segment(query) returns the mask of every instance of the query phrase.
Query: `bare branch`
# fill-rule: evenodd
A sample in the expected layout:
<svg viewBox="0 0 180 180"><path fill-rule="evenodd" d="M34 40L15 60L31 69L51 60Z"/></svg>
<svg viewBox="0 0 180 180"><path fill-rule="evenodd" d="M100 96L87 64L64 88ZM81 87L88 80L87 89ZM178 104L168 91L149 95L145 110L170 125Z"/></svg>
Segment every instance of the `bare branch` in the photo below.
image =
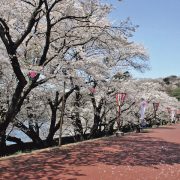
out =
<svg viewBox="0 0 180 180"><path fill-rule="evenodd" d="M6 47L8 50L9 45L11 45L12 47L13 43L12 39L9 33L9 28L5 21L5 19L4 21L1 17L0 19L0 36Z"/></svg>
<svg viewBox="0 0 180 180"><path fill-rule="evenodd" d="M30 5L34 7L36 7L34 6L36 5L31 2L27 0L21 0L21 1Z"/></svg>
<svg viewBox="0 0 180 180"><path fill-rule="evenodd" d="M39 0L39 4L38 4L37 8L35 8L34 12L32 14L32 16L31 16L26 29L23 34L20 38L21 39L18 39L15 43L17 49L18 47L24 40L31 31L33 27L37 20L36 19L37 15L40 13L42 4L43 4L43 0Z"/></svg>

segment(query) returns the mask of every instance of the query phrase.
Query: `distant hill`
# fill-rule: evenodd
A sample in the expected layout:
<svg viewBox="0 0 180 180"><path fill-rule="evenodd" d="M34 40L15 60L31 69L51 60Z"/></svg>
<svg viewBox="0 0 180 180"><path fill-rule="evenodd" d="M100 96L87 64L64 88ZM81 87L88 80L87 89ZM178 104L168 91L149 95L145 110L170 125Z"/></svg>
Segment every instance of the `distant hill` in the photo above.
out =
<svg viewBox="0 0 180 180"><path fill-rule="evenodd" d="M180 102L180 77L173 75L171 76L169 76L162 79L165 85L165 89L167 93L171 96L176 97Z"/></svg>
<svg viewBox="0 0 180 180"><path fill-rule="evenodd" d="M148 81L156 83L159 83L161 87L161 89L160 87L161 91L165 91L169 96L175 97L179 100L177 101L180 101L180 77L173 75L163 78L149 79L142 79L140 80L145 81L149 82Z"/></svg>
<svg viewBox="0 0 180 180"><path fill-rule="evenodd" d="M168 85L172 87L172 88L176 88L180 87L180 77L173 75L171 76L169 76L163 79L163 80L167 86Z"/></svg>

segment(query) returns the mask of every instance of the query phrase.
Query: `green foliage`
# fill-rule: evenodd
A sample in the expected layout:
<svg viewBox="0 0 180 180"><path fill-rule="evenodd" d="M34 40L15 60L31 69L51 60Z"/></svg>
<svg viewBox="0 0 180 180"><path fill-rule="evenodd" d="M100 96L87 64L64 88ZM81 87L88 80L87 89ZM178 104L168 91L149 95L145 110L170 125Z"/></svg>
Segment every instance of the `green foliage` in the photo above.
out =
<svg viewBox="0 0 180 180"><path fill-rule="evenodd" d="M180 100L180 87L177 88L172 90L171 89L170 95L177 98L179 102Z"/></svg>
<svg viewBox="0 0 180 180"><path fill-rule="evenodd" d="M22 151L20 150L16 152L13 154L16 155L22 154Z"/></svg>

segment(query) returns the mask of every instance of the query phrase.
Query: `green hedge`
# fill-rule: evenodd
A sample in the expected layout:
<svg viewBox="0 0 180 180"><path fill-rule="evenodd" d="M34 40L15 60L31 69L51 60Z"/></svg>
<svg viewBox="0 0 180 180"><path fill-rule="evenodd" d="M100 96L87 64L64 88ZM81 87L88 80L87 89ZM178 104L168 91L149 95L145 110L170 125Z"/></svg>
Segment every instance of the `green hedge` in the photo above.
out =
<svg viewBox="0 0 180 180"><path fill-rule="evenodd" d="M171 90L170 95L177 98L179 102L180 100L180 87L177 88L173 90Z"/></svg>

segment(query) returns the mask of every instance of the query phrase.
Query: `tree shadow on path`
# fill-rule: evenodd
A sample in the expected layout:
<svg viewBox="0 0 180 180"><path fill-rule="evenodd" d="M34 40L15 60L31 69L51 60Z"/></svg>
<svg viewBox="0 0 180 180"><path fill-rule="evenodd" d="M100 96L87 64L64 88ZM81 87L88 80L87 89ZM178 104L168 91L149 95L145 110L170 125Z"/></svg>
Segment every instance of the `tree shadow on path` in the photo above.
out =
<svg viewBox="0 0 180 180"><path fill-rule="evenodd" d="M111 137L99 140L93 141L89 141L59 149L60 148L55 148L49 151L45 151L30 155L21 156L12 158L6 160L0 161L0 179L44 179L51 179L76 180L72 177L86 177L86 174L77 169L83 166L97 166L97 164L104 164L114 166L121 166L119 165L128 166L143 166L148 167L165 164L167 165L180 164L180 144L173 143L164 141L160 139L147 137L143 137L140 135L130 135L132 136L118 137ZM67 176L71 177L73 178L67 178Z"/></svg>

